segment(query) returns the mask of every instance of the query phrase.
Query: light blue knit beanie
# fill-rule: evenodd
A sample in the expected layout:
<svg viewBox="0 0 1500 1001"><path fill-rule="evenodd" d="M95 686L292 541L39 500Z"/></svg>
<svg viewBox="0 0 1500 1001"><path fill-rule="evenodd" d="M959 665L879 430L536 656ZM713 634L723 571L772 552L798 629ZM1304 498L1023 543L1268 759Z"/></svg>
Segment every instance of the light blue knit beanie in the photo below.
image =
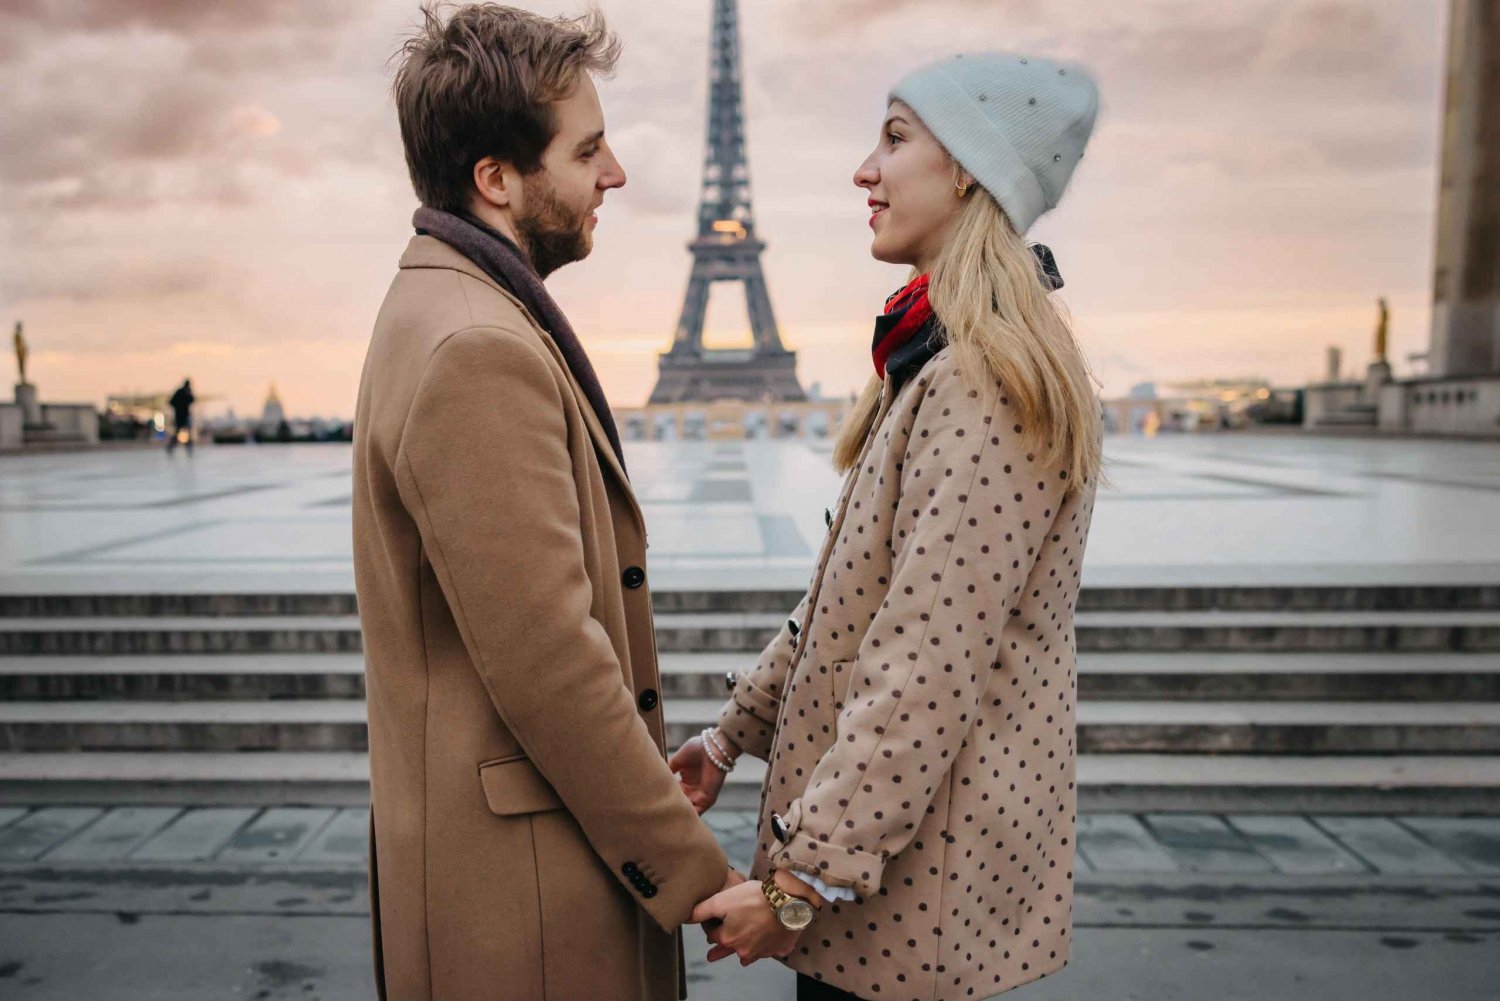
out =
<svg viewBox="0 0 1500 1001"><path fill-rule="evenodd" d="M1097 87L1087 71L1078 66L1032 57L993 52L956 55L922 67L905 77L892 90L889 98L907 103L959 164L998 201L1018 233L1024 234L1037 218L1057 205L1093 131L1099 101Z"/></svg>

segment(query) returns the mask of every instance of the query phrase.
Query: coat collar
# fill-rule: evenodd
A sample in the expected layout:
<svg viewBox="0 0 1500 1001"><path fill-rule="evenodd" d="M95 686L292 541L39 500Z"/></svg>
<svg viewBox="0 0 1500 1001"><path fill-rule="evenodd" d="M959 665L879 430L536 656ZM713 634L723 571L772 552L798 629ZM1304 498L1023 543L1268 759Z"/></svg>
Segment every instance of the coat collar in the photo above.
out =
<svg viewBox="0 0 1500 1001"><path fill-rule="evenodd" d="M886 380L895 390L899 390L909 378L919 372L947 343L945 330L934 318L901 345L891 352L886 360Z"/></svg>
<svg viewBox="0 0 1500 1001"><path fill-rule="evenodd" d="M644 525L644 517L626 472L621 465L595 411L552 337L517 298L461 253L442 241L428 235L414 235L398 262L399 269L444 269L456 271L483 283L512 303L542 340L564 373L585 420L601 463L612 470L639 521Z"/></svg>

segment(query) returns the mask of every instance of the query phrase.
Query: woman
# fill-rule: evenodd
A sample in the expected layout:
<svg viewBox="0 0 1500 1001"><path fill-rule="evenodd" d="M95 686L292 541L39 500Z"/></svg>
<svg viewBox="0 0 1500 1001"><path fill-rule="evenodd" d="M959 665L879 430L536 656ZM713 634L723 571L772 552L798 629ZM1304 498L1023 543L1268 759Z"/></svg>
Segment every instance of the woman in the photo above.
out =
<svg viewBox="0 0 1500 1001"><path fill-rule="evenodd" d="M874 375L841 432L833 458L846 478L808 594L752 670L733 678L733 695L712 728L677 751L672 763L699 812L713 805L732 759L746 752L768 760L753 880L703 902L693 920L709 922L710 959L780 957L798 973L798 997L934 1000L991 996L1060 969L1068 957L1076 795L1074 603L1101 457L1099 403L1082 353L1048 293L1060 284L1048 253L1021 238L1036 217L1056 205L1092 131L1098 94L1083 70L1045 60L986 53L955 57L918 70L894 88L878 145L853 178L869 195L876 259L911 265L914 276L875 322Z"/></svg>

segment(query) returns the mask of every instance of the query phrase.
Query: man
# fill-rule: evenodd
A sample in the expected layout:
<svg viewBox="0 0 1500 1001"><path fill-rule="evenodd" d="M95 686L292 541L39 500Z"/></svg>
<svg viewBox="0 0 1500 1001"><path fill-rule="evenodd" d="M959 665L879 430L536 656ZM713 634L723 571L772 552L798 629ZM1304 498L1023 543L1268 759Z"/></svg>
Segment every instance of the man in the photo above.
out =
<svg viewBox="0 0 1500 1001"><path fill-rule="evenodd" d="M193 446L191 424L191 410L195 399L189 379L185 379L183 383L170 398L169 403L173 411L174 425L167 442L167 453L172 454L180 440L185 445L191 457Z"/></svg>
<svg viewBox="0 0 1500 1001"><path fill-rule="evenodd" d="M372 785L371 888L377 983L391 1001L666 1000L684 997L679 930L699 901L741 881L667 767L641 513L631 490L610 411L587 357L541 279L590 252L596 208L626 177L604 138L604 120L592 76L610 71L619 46L598 15L567 21L489 4L460 7L445 21L432 9L403 50L394 90L409 172L423 207L373 331L358 396L354 470L355 571L365 644Z"/></svg>

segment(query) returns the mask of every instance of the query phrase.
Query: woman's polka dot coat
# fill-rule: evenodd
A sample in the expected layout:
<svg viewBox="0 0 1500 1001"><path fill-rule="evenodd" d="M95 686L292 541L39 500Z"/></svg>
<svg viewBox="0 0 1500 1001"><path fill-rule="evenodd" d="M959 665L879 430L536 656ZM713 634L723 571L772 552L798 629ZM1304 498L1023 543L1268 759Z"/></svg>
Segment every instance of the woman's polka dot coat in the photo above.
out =
<svg viewBox="0 0 1500 1001"><path fill-rule="evenodd" d="M1058 970L1068 961L1076 807L1076 655L1074 613L1095 485L1029 456L1004 386L988 396L970 390L945 347L899 389L887 388L861 460L847 478L808 593L752 669L740 675L718 722L746 751L769 762L761 809L755 879L777 866L815 874L830 886L853 886L856 901L827 903L785 963L863 998L923 1001L990 997Z"/></svg>

